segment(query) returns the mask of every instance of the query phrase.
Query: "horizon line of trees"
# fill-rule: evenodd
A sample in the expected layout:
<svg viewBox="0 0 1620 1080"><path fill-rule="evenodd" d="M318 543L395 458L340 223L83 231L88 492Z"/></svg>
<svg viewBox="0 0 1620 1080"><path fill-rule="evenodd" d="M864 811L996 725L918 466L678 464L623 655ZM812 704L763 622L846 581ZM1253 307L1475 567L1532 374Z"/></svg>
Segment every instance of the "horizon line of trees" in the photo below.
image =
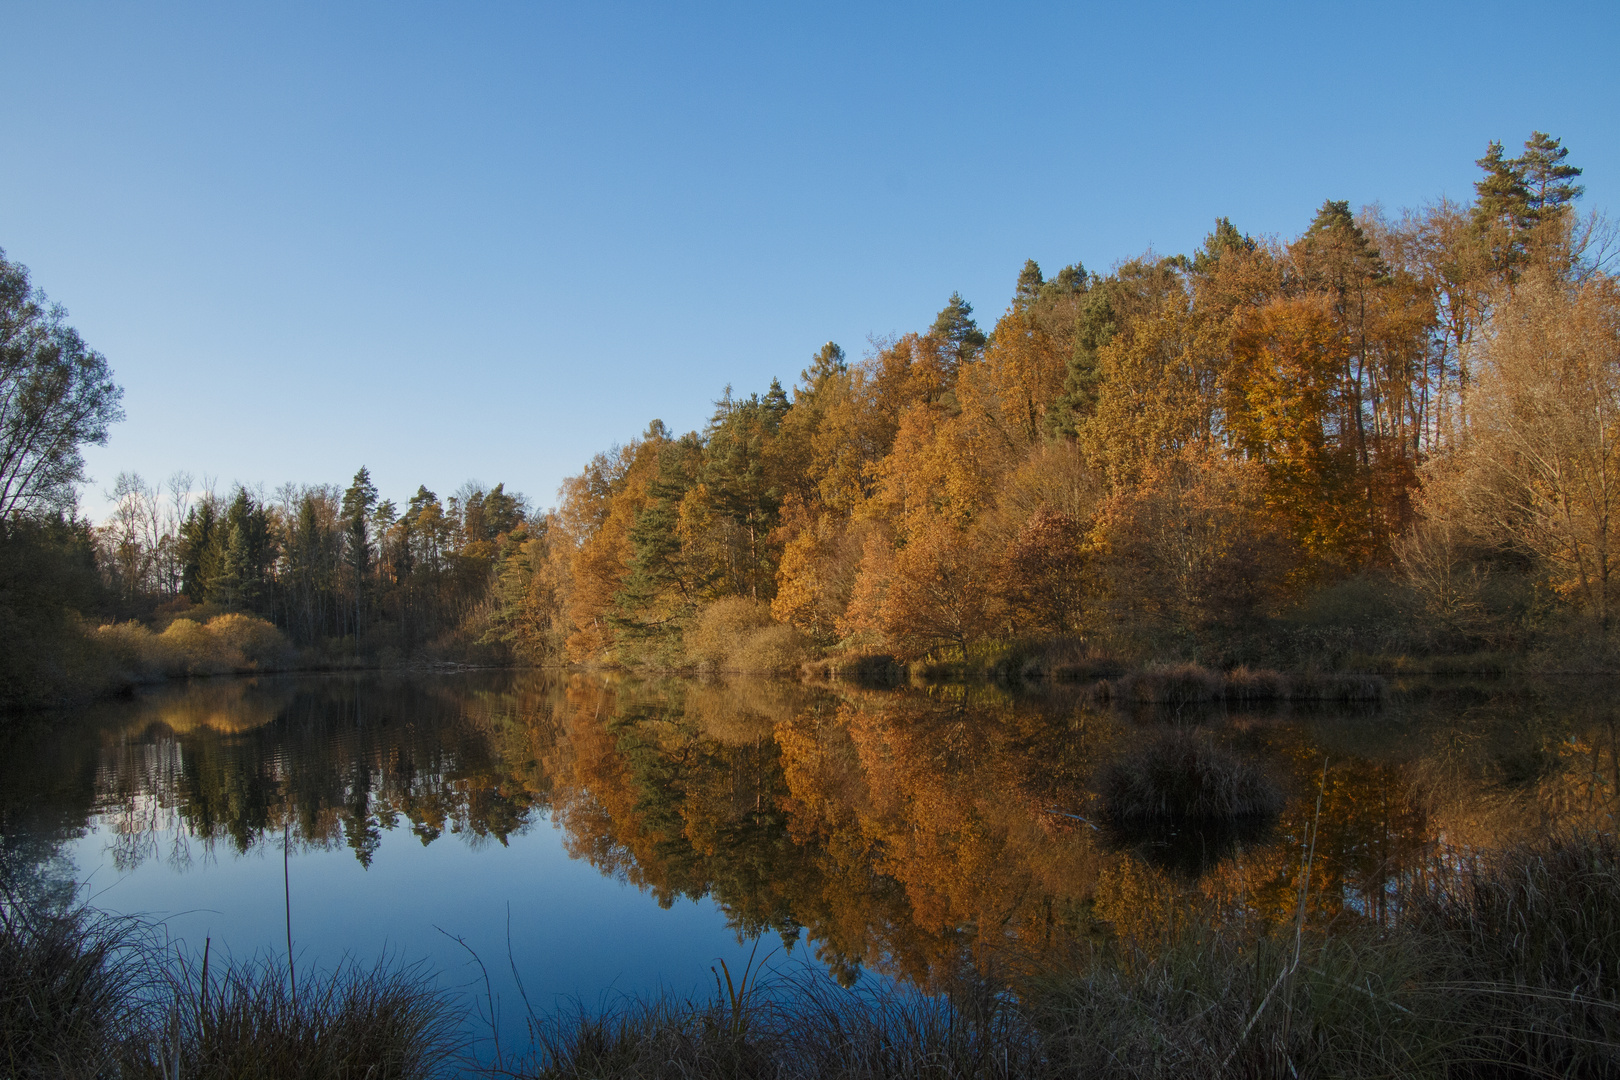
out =
<svg viewBox="0 0 1620 1080"><path fill-rule="evenodd" d="M403 506L381 498L363 467L349 484L195 494L183 473L161 489L132 474L117 478L112 517L94 528L73 511L84 445L104 441L122 396L107 366L15 265L0 258L0 635L0 699L29 700L36 685L63 681L83 618L172 618L188 610L259 614L301 646L362 652L482 649L481 657L674 667L727 662L727 637L768 634L773 666L831 651L946 657L1029 639L1082 640L1141 657L1265 661L1302 610L1342 629L1379 620L1402 648L1522 647L1551 626L1588 626L1605 638L1620 599L1614 566L1620 505L1620 289L1612 272L1614 233L1603 218L1576 214L1581 174L1558 139L1535 131L1516 157L1490 143L1472 202L1439 201L1394 215L1329 199L1295 239L1254 238L1223 217L1192 255L1142 255L1097 274L1076 261L1049 277L1030 259L1017 276L1010 304L987 332L954 292L929 328L877 342L859 362L828 341L792 385L741 396L726 387L705 430L676 435L659 420L563 482L556 508L535 512L522 496L471 485L444 501L423 486Z"/></svg>
<svg viewBox="0 0 1620 1080"><path fill-rule="evenodd" d="M422 485L402 506L380 496L364 466L347 486L285 484L269 495L239 484L223 497L208 484L196 495L193 475L177 472L162 488L133 473L120 474L111 493L115 509L95 532L96 558L116 616L153 618L183 614L194 609L246 612L270 620L296 644L307 647L350 638L356 647L392 646L405 653L481 621L477 634L499 641L499 629L491 637L491 586L505 562L520 556L544 518L535 519L524 496L470 482L445 500Z"/></svg>
<svg viewBox="0 0 1620 1080"><path fill-rule="evenodd" d="M829 341L793 385L739 398L727 387L704 431L677 435L655 420L638 439L600 454L564 485L547 525L546 566L532 569L528 652L581 662L679 666L691 659L685 639L714 612L753 605L763 619L794 628L806 650L886 651L903 658L962 656L991 642L1077 636L1139 654L1250 661L1275 643L1278 621L1360 581L1362 600L1330 617L1353 623L1377 608L1391 633L1424 648L1520 647L1548 625L1582 619L1606 633L1617 603L1613 558L1620 465L1612 451L1620 400L1620 297L1611 271L1614 235L1602 218L1576 215L1580 172L1558 139L1535 131L1516 157L1490 143L1472 202L1439 201L1394 215L1329 199L1294 240L1253 238L1224 217L1192 255L1144 255L1097 274L1076 262L1048 278L1032 259L1017 276L1010 305L987 333L955 293L929 328L880 342L858 363Z"/></svg>

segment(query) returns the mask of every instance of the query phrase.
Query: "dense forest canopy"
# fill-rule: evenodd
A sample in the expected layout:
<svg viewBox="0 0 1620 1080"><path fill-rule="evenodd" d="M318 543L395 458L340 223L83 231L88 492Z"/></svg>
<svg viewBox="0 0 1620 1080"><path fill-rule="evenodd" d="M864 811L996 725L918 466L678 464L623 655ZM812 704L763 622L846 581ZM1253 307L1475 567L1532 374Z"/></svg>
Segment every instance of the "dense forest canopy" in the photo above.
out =
<svg viewBox="0 0 1620 1080"><path fill-rule="evenodd" d="M929 329L882 342L857 364L829 342L787 393L775 381L764 395L723 395L706 430L676 437L655 421L638 440L601 454L566 484L549 526L542 590L549 636L535 645L575 661L675 664L700 660L745 665L797 650L876 650L907 658L957 655L1023 637L1082 635L1134 653L1241 661L1276 647L1277 620L1352 582L1380 584L1370 606L1422 614L1429 647L1518 644L1547 604L1606 631L1614 601L1610 553L1620 312L1602 223L1576 216L1579 172L1557 139L1535 132L1518 157L1491 143L1472 204L1441 201L1397 216L1329 200L1293 241L1249 237L1224 218L1191 256L1140 256L1099 274L1074 263L1049 278L1033 260L1018 273L1011 304L986 334L954 293Z"/></svg>
<svg viewBox="0 0 1620 1080"><path fill-rule="evenodd" d="M1613 445L1620 399L1620 305L1605 222L1577 214L1580 172L1558 140L1536 131L1516 156L1490 143L1471 203L1442 200L1398 214L1328 200L1293 240L1250 236L1224 217L1191 255L1143 255L1098 273L1076 262L1049 275L1031 259L1017 275L1010 304L987 331L957 293L926 329L880 341L859 361L827 342L793 382L743 396L725 388L705 429L678 435L654 419L640 436L596 455L543 512L500 485L382 499L363 467L348 485L203 492L183 473L161 488L130 473L116 479L114 514L95 530L74 518L63 495L81 475L78 446L104 438L119 398L105 363L9 262L0 276L0 506L9 544L59 552L49 573L12 571L36 558L9 557L2 629L15 640L54 596L58 639L73 618L164 625L236 612L269 620L297 649L380 662L418 658L785 670L825 656L967 659L1039 640L1136 659L1298 663L1413 652L1523 649L1564 636L1605 646L1617 599L1613 561L1620 468ZM8 673L9 699L41 668Z"/></svg>

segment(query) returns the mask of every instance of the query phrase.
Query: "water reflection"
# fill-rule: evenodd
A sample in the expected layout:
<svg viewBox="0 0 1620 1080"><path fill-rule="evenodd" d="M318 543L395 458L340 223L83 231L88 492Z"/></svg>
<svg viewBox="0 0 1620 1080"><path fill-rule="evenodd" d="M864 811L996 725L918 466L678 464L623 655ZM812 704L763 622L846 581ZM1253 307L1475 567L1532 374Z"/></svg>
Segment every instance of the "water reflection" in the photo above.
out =
<svg viewBox="0 0 1620 1080"><path fill-rule="evenodd" d="M10 890L61 903L73 888L61 845L99 828L120 872L156 859L182 871L279 842L284 829L303 847L343 850L370 866L386 833L407 831L424 843L503 844L549 814L571 855L670 904L713 896L738 932L810 940L817 956L846 982L868 968L933 987L966 964L1017 964L1113 935L1160 935L1192 907L1217 920L1280 922L1294 916L1305 859L1313 858L1310 918L1387 920L1393 886L1440 844L1469 848L1558 822L1612 827L1620 762L1613 695L1587 684L1411 684L1380 708L1133 714L1095 706L1080 688L1027 692L992 686L883 690L490 673L452 678L328 678L198 681L104 708L49 733L13 734L0 759L0 869ZM1276 820L1121 832L1104 825L1094 785L1099 768L1172 725L1196 725L1229 751L1261 764L1287 792Z"/></svg>

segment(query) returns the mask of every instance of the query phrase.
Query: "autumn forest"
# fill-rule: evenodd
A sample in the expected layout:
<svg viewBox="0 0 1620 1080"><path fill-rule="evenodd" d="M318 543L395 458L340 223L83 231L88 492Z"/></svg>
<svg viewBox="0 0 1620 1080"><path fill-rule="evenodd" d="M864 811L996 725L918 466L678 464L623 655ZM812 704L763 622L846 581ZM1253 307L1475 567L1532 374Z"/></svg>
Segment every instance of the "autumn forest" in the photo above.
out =
<svg viewBox="0 0 1620 1080"><path fill-rule="evenodd" d="M930 327L873 342L859 361L829 341L792 382L743 396L725 388L704 431L677 434L655 419L639 436L595 455L544 511L500 485L382 499L364 468L343 486L213 489L182 473L163 486L121 474L113 515L94 528L73 515L58 486L8 508L7 545L66 556L16 558L15 622L36 652L48 643L72 662L8 660L7 697L18 702L71 670L133 673L424 662L576 664L641 668L835 672L882 660L947 672L1059 673L1101 663L1365 667L1433 664L1436 657L1557 656L1559 665L1604 665L1616 594L1611 551L1620 499L1620 302L1607 223L1578 212L1580 172L1557 139L1535 132L1518 153L1490 144L1469 204L1442 200L1399 213L1327 200L1296 238L1252 237L1224 218L1191 255L1144 254L1105 271L1024 264L1006 310L988 327L953 293Z"/></svg>

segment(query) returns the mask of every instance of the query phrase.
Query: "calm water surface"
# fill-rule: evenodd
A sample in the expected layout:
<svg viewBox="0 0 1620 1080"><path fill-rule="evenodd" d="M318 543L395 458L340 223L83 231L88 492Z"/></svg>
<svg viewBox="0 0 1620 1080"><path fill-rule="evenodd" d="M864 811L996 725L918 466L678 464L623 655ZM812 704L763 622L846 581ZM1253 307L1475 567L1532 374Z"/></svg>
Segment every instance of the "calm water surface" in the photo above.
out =
<svg viewBox="0 0 1620 1080"><path fill-rule="evenodd" d="M1282 920L1294 910L1307 830L1322 805L1310 900L1313 918L1387 919L1392 883L1440 846L1480 847L1559 821L1613 827L1617 774L1615 686L1585 682L1396 683L1384 704L1331 708L1107 708L1076 687L809 688L787 683L648 681L508 672L431 676L306 677L206 680L166 687L8 738L0 765L0 869L9 888L45 903L80 895L102 909L158 917L184 946L224 948L238 956L286 953L288 888L295 951L304 966L391 954L432 964L451 982L485 989L467 948L482 957L509 1031L519 1018L515 968L536 1008L656 990L702 991L717 957L740 966L757 936L778 963L802 957L848 983L873 976L933 987L966 964L1031 962L1115 933L1152 933L1193 904L1221 919ZM1094 790L1099 770L1169 728L1188 728L1261 766L1286 795L1280 816L1234 828L1185 828L1121 835L1104 826Z"/></svg>

